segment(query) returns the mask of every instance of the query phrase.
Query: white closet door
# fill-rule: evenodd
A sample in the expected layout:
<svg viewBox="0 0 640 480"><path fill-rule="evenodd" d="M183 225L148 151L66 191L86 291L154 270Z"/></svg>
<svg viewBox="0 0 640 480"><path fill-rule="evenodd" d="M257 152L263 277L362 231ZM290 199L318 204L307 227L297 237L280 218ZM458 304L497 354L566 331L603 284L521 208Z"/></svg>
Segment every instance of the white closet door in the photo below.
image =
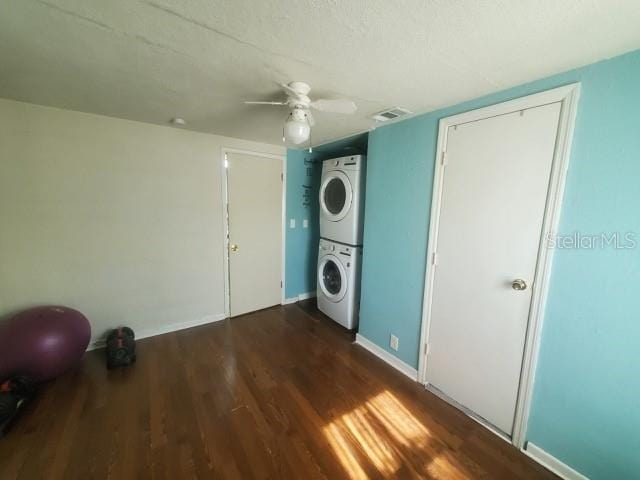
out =
<svg viewBox="0 0 640 480"><path fill-rule="evenodd" d="M426 373L426 382L509 435L512 431L531 299L531 283L534 278L561 104L556 103L449 127L447 139L443 190L437 242L437 265L435 271Z"/></svg>
<svg viewBox="0 0 640 480"><path fill-rule="evenodd" d="M227 175L229 230L229 261L230 315L234 316L276 305L281 303L282 259L282 160L236 153L230 153L227 158L228 162Z"/></svg>

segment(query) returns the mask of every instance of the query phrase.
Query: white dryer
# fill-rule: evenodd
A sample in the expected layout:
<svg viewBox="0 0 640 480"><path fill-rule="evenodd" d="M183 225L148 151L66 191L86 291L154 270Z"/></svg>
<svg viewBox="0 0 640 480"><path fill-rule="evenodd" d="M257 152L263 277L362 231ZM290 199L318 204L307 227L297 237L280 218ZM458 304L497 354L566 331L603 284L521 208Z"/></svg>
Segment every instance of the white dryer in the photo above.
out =
<svg viewBox="0 0 640 480"><path fill-rule="evenodd" d="M319 310L344 327L351 330L356 329L358 325L360 294L360 273L362 254L362 248L342 244L324 239L320 239L318 259L317 298L317 303Z"/></svg>
<svg viewBox="0 0 640 480"><path fill-rule="evenodd" d="M327 160L323 162L321 183L319 195L320 205L320 237L351 245L362 245L365 179L365 156L359 155L350 156Z"/></svg>

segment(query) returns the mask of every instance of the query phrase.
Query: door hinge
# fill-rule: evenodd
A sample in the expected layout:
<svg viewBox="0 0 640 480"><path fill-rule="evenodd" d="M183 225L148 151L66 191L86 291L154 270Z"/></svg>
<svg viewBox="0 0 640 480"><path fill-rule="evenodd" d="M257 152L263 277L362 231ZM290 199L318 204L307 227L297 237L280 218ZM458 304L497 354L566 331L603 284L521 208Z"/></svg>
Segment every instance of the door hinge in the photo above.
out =
<svg viewBox="0 0 640 480"><path fill-rule="evenodd" d="M283 283L281 280L280 285L281 289L283 287Z"/></svg>
<svg viewBox="0 0 640 480"><path fill-rule="evenodd" d="M438 261L438 256L437 252L434 252L432 256L432 265L436 266Z"/></svg>
<svg viewBox="0 0 640 480"><path fill-rule="evenodd" d="M281 181L283 181L283 173L281 173Z"/></svg>
<svg viewBox="0 0 640 480"><path fill-rule="evenodd" d="M441 155L441 165L444 166L445 166L447 162L447 158L446 151L443 151Z"/></svg>
<svg viewBox="0 0 640 480"><path fill-rule="evenodd" d="M424 346L424 354L427 355L429 354L429 343L425 343Z"/></svg>

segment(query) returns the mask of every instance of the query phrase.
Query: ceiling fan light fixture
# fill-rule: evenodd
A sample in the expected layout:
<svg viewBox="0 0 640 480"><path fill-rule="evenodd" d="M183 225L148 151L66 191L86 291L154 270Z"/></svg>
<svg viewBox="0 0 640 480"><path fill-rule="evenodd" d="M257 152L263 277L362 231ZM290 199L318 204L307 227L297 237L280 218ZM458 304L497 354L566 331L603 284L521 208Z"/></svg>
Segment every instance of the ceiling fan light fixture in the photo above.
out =
<svg viewBox="0 0 640 480"><path fill-rule="evenodd" d="M309 140L309 151L311 151L311 130L315 123L311 110L330 113L353 114L357 111L357 105L350 99L318 99L312 100L308 95L311 90L310 84L303 82L295 81L287 84L279 84L286 95L286 99L282 101L245 101L244 104L250 104L280 106L287 106L292 109L283 126L283 142L292 145L299 145Z"/></svg>
<svg viewBox="0 0 640 480"><path fill-rule="evenodd" d="M295 109L289 116L284 126L284 138L286 142L296 145L302 144L309 139L311 127L304 111Z"/></svg>

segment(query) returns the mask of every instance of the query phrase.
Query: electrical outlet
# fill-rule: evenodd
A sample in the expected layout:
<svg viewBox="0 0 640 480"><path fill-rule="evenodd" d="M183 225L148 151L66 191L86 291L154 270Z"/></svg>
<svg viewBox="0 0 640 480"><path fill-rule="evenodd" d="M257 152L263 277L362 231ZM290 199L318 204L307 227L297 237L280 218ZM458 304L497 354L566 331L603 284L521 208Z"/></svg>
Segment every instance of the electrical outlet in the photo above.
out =
<svg viewBox="0 0 640 480"><path fill-rule="evenodd" d="M390 348L394 350L394 351L398 351L399 345L399 341L398 337L392 334L391 333L390 340Z"/></svg>
<svg viewBox="0 0 640 480"><path fill-rule="evenodd" d="M289 228L291 229L295 229L296 226L296 222L295 218L291 218L289 222Z"/></svg>
<svg viewBox="0 0 640 480"><path fill-rule="evenodd" d="M303 227L304 229L308 228L309 223L308 219L303 219Z"/></svg>

